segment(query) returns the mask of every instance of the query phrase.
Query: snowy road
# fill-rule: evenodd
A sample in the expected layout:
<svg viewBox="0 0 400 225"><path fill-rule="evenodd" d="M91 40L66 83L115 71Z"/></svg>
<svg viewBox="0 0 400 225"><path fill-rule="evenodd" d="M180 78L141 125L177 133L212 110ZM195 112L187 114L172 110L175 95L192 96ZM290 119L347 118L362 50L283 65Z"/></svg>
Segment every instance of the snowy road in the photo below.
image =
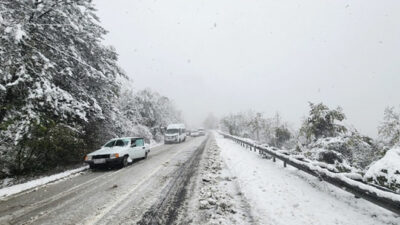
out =
<svg viewBox="0 0 400 225"><path fill-rule="evenodd" d="M331 224L350 225L357 224L376 225L381 224L394 225L400 224L400 218L392 213L361 199L357 199L348 193L288 166L284 169L281 163L265 159L259 155L215 133L207 139L204 137L192 138L181 144L160 146L153 149L148 159L135 162L130 166L120 170L87 171L68 179L44 186L36 190L11 196L0 201L0 224L136 224L140 225L157 224L205 224L214 224L307 225Z"/></svg>
<svg viewBox="0 0 400 225"><path fill-rule="evenodd" d="M197 138L189 139L184 143L172 145L163 145L152 149L148 159L135 162L131 165L120 170L98 171L88 171L78 176L39 188L34 191L15 195L0 201L0 224L123 224L137 224L135 223L147 224L149 219L142 216L150 214L156 206L161 214L172 217L174 204L180 204L173 196L178 195L182 191L178 184L188 180L191 174L192 165L201 154L204 148L205 140L204 136ZM163 198L163 205L172 201L171 205L160 207L159 200Z"/></svg>

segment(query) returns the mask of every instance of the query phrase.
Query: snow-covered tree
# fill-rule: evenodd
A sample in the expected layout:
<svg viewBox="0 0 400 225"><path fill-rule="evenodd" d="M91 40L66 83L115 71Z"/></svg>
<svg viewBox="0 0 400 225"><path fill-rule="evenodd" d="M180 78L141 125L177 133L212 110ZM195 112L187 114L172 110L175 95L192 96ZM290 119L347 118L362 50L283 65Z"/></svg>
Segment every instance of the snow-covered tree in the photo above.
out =
<svg viewBox="0 0 400 225"><path fill-rule="evenodd" d="M276 113L274 117L270 118L266 118L262 113L250 111L245 112L241 112L227 116L223 117L221 120L221 128L231 134L256 140L261 143L265 143L277 147L282 147L287 144L289 140L291 140L293 136L287 123L283 122L281 117L279 113ZM284 146L290 148L294 144L290 143L290 145Z"/></svg>
<svg viewBox="0 0 400 225"><path fill-rule="evenodd" d="M175 107L172 101L156 92L152 92L149 88L135 93L131 90L123 91L118 103L118 109L120 113L118 126L124 136L142 136L150 139L160 134L156 132L151 132L150 127L157 131L157 128L164 127L171 123L176 123L184 121L181 114ZM159 136L154 138L159 139Z"/></svg>
<svg viewBox="0 0 400 225"><path fill-rule="evenodd" d="M249 121L247 123L250 130L254 135L255 133L255 139L258 141L260 141L260 133L263 128L265 123L265 119L264 119L262 114L260 113L251 113L248 118Z"/></svg>
<svg viewBox="0 0 400 225"><path fill-rule="evenodd" d="M150 128L156 126L164 126L169 123L182 121L182 116L169 99L149 90L145 90L134 93L128 90L121 93L121 82L128 79L117 65L117 55L114 49L101 44L102 38L106 32L100 25L91 0L1 0L0 5L0 155L0 177L37 170L45 170L53 167L82 161L84 154L97 148L109 138L128 135L138 135L148 138L153 138Z"/></svg>
<svg viewBox="0 0 400 225"><path fill-rule="evenodd" d="M103 125L111 125L110 121L114 112L113 105L116 100L119 90L119 86L116 82L117 76L124 76L116 64L117 56L114 50L101 44L102 36L107 32L99 25L92 2L88 0L3 0L0 4L0 104L0 148L5 159L0 168L4 173L9 173L9 168L21 172L32 159L40 159L48 149L34 149L34 142L52 136L51 132L60 132L64 130L65 135L75 137L82 140L88 127L92 133L99 131L105 136L109 136L108 132L113 131Z"/></svg>
<svg viewBox="0 0 400 225"><path fill-rule="evenodd" d="M222 130L227 132L231 135L235 135L240 136L240 127L239 122L241 119L241 115L236 114L231 114L222 118L220 124L221 122L221 126Z"/></svg>
<svg viewBox="0 0 400 225"><path fill-rule="evenodd" d="M310 102L310 113L307 119L305 120L301 129L301 133L310 141L316 140L322 137L334 137L346 131L346 127L338 123L344 120L345 116L340 107L332 110L322 103L316 104Z"/></svg>
<svg viewBox="0 0 400 225"><path fill-rule="evenodd" d="M400 144L400 112L398 111L393 107L387 107L384 112L384 119L378 129L379 129L379 135L389 147Z"/></svg>
<svg viewBox="0 0 400 225"><path fill-rule="evenodd" d="M148 127L153 127L166 126L171 123L184 122L182 117L181 112L177 111L175 107L171 101L167 97L163 96L156 92L154 92L149 89L145 89L138 92L134 95L134 99L138 108L138 110L141 119L140 123Z"/></svg>

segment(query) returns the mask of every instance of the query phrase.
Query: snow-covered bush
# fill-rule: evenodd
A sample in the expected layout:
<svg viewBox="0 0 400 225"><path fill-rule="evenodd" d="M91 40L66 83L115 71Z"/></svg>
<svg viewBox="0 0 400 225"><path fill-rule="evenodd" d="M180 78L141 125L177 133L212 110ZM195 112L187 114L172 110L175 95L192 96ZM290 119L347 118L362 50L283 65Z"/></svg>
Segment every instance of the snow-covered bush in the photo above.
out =
<svg viewBox="0 0 400 225"><path fill-rule="evenodd" d="M384 118L382 122L378 128L379 134L379 147L377 152L375 152L375 162L371 163L364 177L365 181L369 182L389 188L398 193L400 193L400 112L393 107L386 107L384 114Z"/></svg>
<svg viewBox="0 0 400 225"><path fill-rule="evenodd" d="M354 167L358 169L364 169L371 163L374 158L374 154L376 150L376 146L370 141L372 140L367 137L362 136L357 133L353 132L350 134L346 134L336 137L321 138L309 144L305 149L303 153L306 156L311 159L321 161L330 164L337 164L339 171L350 166Z"/></svg>
<svg viewBox="0 0 400 225"><path fill-rule="evenodd" d="M372 164L367 171L363 179L368 182L371 182L378 185L384 186L400 194L400 147L394 147L386 152L385 156Z"/></svg>
<svg viewBox="0 0 400 225"><path fill-rule="evenodd" d="M340 123L345 119L345 115L340 108L332 110L321 103L319 104L314 104L310 103L310 115L304 122L300 132L299 140L301 146L298 147L306 157L315 160L330 164L334 164L338 171L345 171L352 167L359 170L365 169L375 158L375 154L378 148L371 138L359 134L357 130L346 127Z"/></svg>

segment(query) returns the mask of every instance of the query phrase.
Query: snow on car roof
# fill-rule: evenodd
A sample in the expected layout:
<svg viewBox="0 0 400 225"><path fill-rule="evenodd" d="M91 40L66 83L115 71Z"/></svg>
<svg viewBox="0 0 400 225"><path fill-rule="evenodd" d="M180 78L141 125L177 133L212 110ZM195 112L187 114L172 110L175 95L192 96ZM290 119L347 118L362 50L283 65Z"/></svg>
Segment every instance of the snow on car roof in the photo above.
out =
<svg viewBox="0 0 400 225"><path fill-rule="evenodd" d="M174 129L185 128L185 125L183 124L171 124L169 125L168 125L167 129Z"/></svg>
<svg viewBox="0 0 400 225"><path fill-rule="evenodd" d="M127 139L135 139L144 138L142 137L121 137L117 138L110 139L113 140Z"/></svg>

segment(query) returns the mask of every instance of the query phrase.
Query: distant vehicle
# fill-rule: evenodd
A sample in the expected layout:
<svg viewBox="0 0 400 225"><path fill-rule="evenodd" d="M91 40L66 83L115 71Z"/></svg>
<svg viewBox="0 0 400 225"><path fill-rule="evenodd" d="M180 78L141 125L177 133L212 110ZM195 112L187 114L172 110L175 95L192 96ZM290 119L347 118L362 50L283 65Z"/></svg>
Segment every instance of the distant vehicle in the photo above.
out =
<svg viewBox="0 0 400 225"><path fill-rule="evenodd" d="M200 132L197 130L193 130L190 135L192 137L196 137L200 136Z"/></svg>
<svg viewBox="0 0 400 225"><path fill-rule="evenodd" d="M85 158L85 163L89 164L91 169L102 166L112 167L115 166L124 167L128 165L132 160L141 158L146 159L150 151L149 145L145 144L144 138L138 137L127 137L125 138L120 138L112 139L103 146L98 150L88 154Z"/></svg>
<svg viewBox="0 0 400 225"><path fill-rule="evenodd" d="M199 128L201 129L198 129L199 135L200 136L205 136L205 130L203 128Z"/></svg>
<svg viewBox="0 0 400 225"><path fill-rule="evenodd" d="M185 125L183 124L170 124L165 132L164 137L164 143L166 144L173 143L177 143L184 142L186 139L186 132Z"/></svg>

